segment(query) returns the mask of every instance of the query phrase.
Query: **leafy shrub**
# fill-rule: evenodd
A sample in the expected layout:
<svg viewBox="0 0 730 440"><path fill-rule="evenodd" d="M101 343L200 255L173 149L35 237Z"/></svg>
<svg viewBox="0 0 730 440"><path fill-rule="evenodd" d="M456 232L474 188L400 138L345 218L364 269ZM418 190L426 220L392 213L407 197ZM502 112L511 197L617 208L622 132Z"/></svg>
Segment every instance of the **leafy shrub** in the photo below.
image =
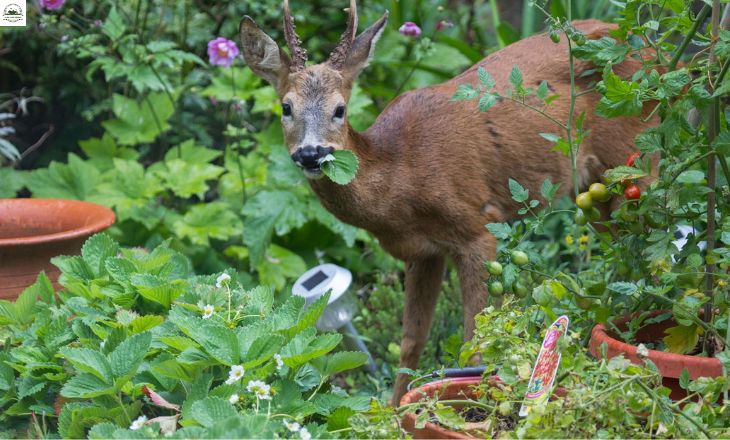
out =
<svg viewBox="0 0 730 440"><path fill-rule="evenodd" d="M348 417L369 408L369 396L352 396L329 383L330 376L365 364L366 354L358 352L332 352L342 337L336 333L318 334L314 326L327 304L327 295L305 309L303 298L292 296L277 305L270 287L243 288L226 273L217 276L194 276L188 259L164 243L150 251L120 248L107 234L92 236L83 247L82 256L58 257L53 262L61 271L62 290L55 292L44 274L14 302L0 301L0 409L0 431L12 436L113 437L154 437L166 434L176 437L267 437L295 435L291 430L297 422L300 436L334 436L349 429Z"/></svg>

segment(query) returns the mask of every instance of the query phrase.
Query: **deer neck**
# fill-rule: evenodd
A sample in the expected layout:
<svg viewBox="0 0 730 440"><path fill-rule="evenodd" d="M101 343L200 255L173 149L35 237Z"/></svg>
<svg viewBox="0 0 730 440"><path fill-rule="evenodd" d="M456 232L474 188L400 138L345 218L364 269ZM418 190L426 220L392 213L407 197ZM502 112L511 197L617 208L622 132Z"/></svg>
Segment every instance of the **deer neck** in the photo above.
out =
<svg viewBox="0 0 730 440"><path fill-rule="evenodd" d="M336 184L326 177L310 181L311 186L325 208L331 212L342 221L369 230L378 205L381 198L377 195L382 194L382 176L389 162L380 157L379 147L368 133L358 133L348 123L348 134L346 148L354 153L358 157L359 165L356 177L347 185Z"/></svg>

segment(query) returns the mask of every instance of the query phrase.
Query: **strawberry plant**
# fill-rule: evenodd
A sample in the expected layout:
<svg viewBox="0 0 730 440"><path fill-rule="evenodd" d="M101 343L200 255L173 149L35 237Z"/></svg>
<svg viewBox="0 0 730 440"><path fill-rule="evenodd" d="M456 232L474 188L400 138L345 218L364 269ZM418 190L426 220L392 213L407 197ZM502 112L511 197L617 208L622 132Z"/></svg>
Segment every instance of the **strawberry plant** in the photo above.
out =
<svg viewBox="0 0 730 440"><path fill-rule="evenodd" d="M226 272L216 276L194 276L189 260L165 243L149 251L122 248L108 236L102 234L91 237L84 245L81 256L57 257L53 263L61 269L62 290L55 292L44 274L13 303L0 300L0 431L5 436L46 436L106 438L139 436L212 437L336 436L349 430L348 417L369 408L370 397L350 395L330 382L331 376L361 366L367 361L364 352L332 352L341 340L339 333L318 333L314 326L327 303L327 295L305 309L303 298L292 296L277 304L269 287L244 288Z"/></svg>

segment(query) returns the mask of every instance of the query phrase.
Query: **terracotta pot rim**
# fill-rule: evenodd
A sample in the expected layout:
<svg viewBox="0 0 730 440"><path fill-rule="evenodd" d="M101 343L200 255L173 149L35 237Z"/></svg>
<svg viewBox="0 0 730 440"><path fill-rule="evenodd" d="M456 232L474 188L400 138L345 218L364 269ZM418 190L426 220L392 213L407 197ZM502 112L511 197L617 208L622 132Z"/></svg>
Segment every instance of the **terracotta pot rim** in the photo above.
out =
<svg viewBox="0 0 730 440"><path fill-rule="evenodd" d="M115 215L113 211L106 207L95 203L77 200L57 199L43 199L39 198L27 199L22 199L0 199L0 202L7 205L10 204L22 205L31 204L56 204L61 203L67 205L75 205L93 214L89 223L58 232L48 234L34 235L24 237L0 238L0 248L36 245L69 240L92 235L108 228L115 223Z"/></svg>
<svg viewBox="0 0 730 440"><path fill-rule="evenodd" d="M469 377L449 378L427 383L412 389L405 394L399 402L399 406L402 406L418 402L424 398L424 394L430 397L437 391L453 385L459 385L464 389L466 397L472 397L473 393L471 387L481 384L485 379L480 376ZM422 429L438 436L430 438L470 439L474 438L466 433L451 430L443 426L431 422L427 422ZM407 418L409 425L415 426L416 416L414 412L408 412L403 415L404 422ZM490 380L496 377L498 381L498 376L491 376Z"/></svg>
<svg viewBox="0 0 730 440"><path fill-rule="evenodd" d="M678 378L680 373L670 371L669 364L677 364L689 369L691 380L707 374L699 374L700 371L704 373L709 372L715 376L722 375L722 365L719 359L702 356L680 354L648 349L648 358L656 365L663 377ZM595 358L600 359L601 355L600 347L604 342L608 345L607 358L615 357L619 353L625 353L629 359L638 358L637 352L638 346L627 343L611 335L604 324L597 324L592 330L589 351ZM613 321L614 325L620 328L637 315L625 315ZM658 310L650 313L649 317L672 312L669 310ZM647 324L650 326L655 324Z"/></svg>

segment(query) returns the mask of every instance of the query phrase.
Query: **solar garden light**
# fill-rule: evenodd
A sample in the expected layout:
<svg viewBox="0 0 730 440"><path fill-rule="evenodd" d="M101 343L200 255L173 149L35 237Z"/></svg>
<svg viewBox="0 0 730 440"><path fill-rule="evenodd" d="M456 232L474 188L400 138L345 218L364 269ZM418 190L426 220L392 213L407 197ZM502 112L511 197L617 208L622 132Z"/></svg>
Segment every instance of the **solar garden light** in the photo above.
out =
<svg viewBox="0 0 730 440"><path fill-rule="evenodd" d="M305 307L309 305L331 290L328 305L316 324L317 329L321 331L337 331L343 335L343 341L346 347L351 350L361 351L367 354L368 358L367 369L373 376L377 375L377 368L371 355L351 322L357 308L354 297L348 290L352 281L352 275L350 271L342 267L332 264L323 264L310 269L298 278L292 289L292 293L305 299Z"/></svg>

